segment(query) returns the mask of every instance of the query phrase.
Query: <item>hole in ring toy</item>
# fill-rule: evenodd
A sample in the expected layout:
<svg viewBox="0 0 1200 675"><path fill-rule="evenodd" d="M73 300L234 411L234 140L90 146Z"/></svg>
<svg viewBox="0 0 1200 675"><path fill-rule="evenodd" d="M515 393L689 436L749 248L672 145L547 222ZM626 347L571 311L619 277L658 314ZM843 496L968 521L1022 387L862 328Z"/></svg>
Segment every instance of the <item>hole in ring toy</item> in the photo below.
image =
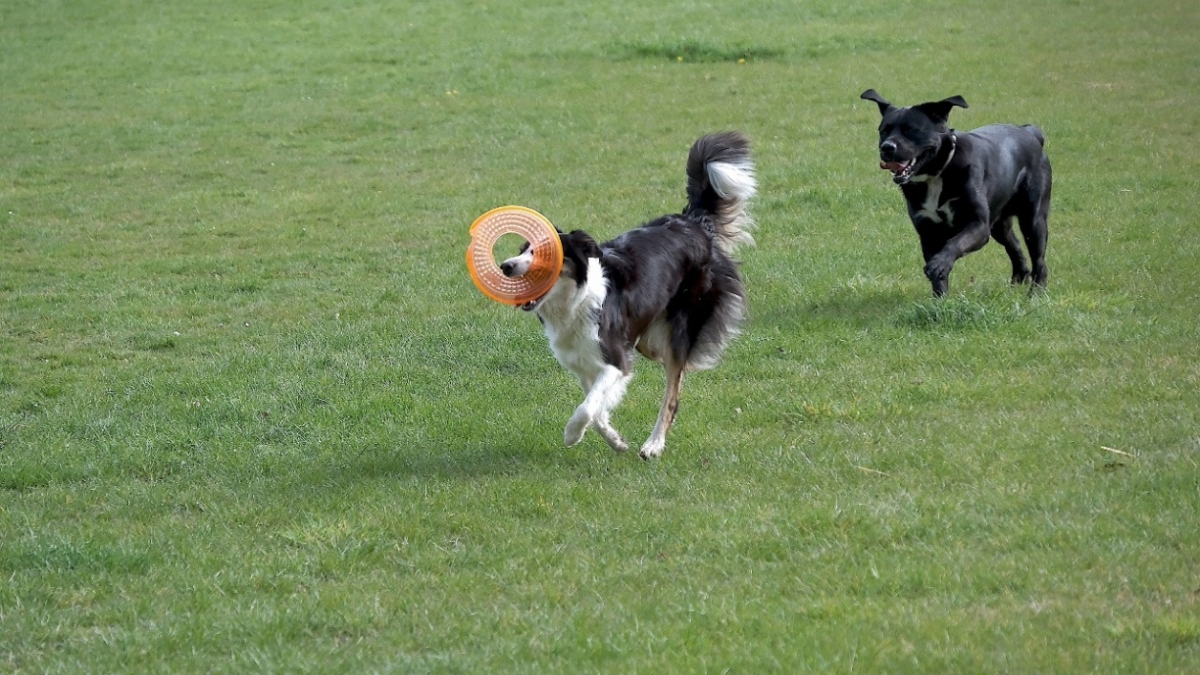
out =
<svg viewBox="0 0 1200 675"><path fill-rule="evenodd" d="M505 206L488 211L476 219L470 229L471 240L466 253L467 265L475 285L488 297L498 302L518 306L539 299L556 283L563 264L562 244L557 231L549 220L534 210L519 206ZM529 241L532 264L522 276L510 277L504 275L494 257L494 248L499 238L512 233Z"/></svg>

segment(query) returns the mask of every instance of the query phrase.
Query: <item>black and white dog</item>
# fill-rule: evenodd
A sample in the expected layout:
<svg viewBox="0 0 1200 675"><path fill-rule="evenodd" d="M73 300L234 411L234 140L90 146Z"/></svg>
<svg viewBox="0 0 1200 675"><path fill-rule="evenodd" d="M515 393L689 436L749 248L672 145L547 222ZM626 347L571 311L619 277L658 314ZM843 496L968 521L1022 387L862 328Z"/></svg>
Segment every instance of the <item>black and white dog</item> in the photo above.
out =
<svg viewBox="0 0 1200 675"><path fill-rule="evenodd" d="M577 443L592 426L616 452L629 447L610 422L610 414L621 401L631 376L635 350L665 367L666 387L655 429L639 451L644 460L661 455L666 436L676 414L683 377L686 371L713 368L738 330L745 313L746 294L736 261L731 257L737 245L752 244L747 203L757 189L747 138L735 131L704 136L692 146L686 165L688 203L681 214L662 216L601 245L584 231L560 232L565 258L559 280L544 296L521 307L538 315L557 361L578 378L585 396L565 427L564 439L568 447ZM503 273L511 277L527 273L532 261L527 244L520 254L501 263Z"/></svg>
<svg viewBox="0 0 1200 675"><path fill-rule="evenodd" d="M948 292L948 277L957 259L986 245L990 235L1004 247L1012 263L1012 284L1030 281L1036 286L1044 286L1047 280L1046 253L1048 217L1052 180L1050 163L1043 149L1045 138L1040 127L995 124L960 133L946 127L952 106L967 108L967 104L959 95L910 107L894 106L871 88L860 96L877 104L882 117L879 127L880 168L889 170L905 196L911 220L919 236L925 263L924 271L936 297ZM1033 265L1026 260L1012 228L1011 218L1016 217Z"/></svg>

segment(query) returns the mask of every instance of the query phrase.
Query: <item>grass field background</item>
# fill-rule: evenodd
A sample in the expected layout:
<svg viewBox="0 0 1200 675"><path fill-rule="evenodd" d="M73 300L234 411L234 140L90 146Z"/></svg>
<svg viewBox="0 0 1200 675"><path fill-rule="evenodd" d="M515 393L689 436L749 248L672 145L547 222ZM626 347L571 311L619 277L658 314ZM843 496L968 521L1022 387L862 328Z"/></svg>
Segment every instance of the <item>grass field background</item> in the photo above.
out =
<svg viewBox="0 0 1200 675"><path fill-rule="evenodd" d="M1180 673L1200 671L1200 240L1196 235L1200 129L1200 4L1172 0L1009 2L516 2L6 0L0 14L0 672L177 672ZM565 450L561 430L581 394L553 360L535 319L489 302L473 288L462 262L470 221L489 208L515 202L603 238L682 205L686 149L702 133L731 128L751 136L760 177L758 247L742 252L752 320L719 369L689 377L664 458L651 463L613 454L595 434ZM877 107L857 96L870 87L901 104L962 94L971 105L951 117L960 130L998 121L1041 124L1055 172L1047 293L1009 287L1006 256L995 243L959 262L946 300L930 300L914 232L874 150ZM637 446L650 433L661 392L662 373L643 362L614 424Z"/></svg>

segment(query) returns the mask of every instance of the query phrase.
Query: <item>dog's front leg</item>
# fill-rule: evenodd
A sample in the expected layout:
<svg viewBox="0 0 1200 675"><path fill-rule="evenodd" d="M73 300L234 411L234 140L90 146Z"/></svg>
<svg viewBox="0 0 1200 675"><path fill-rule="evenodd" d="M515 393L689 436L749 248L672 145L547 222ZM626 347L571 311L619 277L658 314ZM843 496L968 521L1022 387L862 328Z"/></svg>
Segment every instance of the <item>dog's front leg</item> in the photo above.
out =
<svg viewBox="0 0 1200 675"><path fill-rule="evenodd" d="M967 254L983 247L990 237L990 231L986 219L972 221L949 239L941 249L935 253L929 250L925 250L926 260L924 272L931 284L933 293L937 297L943 297L949 290L949 276L957 260ZM926 242L922 235L922 244Z"/></svg>
<svg viewBox="0 0 1200 675"><path fill-rule="evenodd" d="M608 412L622 399L628 378L620 369L610 365L605 365L586 393L584 400L577 408L564 429L564 441L569 448L581 441L588 427L596 423L597 429L609 444L615 447L624 442L608 423Z"/></svg>
<svg viewBox="0 0 1200 675"><path fill-rule="evenodd" d="M628 444L618 431L611 424L610 416L613 409L619 404L623 397L628 383L633 373L625 374L615 383L609 389L604 396L598 414L594 416L593 421L596 430L614 451L620 453L628 450Z"/></svg>
<svg viewBox="0 0 1200 675"><path fill-rule="evenodd" d="M628 444L616 429L611 424L608 413L603 411L595 421L595 427L597 431L613 450L619 453L625 452L628 448Z"/></svg>

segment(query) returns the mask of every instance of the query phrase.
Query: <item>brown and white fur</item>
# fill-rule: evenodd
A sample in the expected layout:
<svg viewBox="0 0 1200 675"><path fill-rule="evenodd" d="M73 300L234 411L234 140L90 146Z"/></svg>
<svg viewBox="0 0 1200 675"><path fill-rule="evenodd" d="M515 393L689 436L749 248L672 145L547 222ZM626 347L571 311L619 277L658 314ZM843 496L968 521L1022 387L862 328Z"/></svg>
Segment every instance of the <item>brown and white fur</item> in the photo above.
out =
<svg viewBox="0 0 1200 675"><path fill-rule="evenodd" d="M692 147L686 165L688 203L681 214L661 216L600 245L584 231L560 232L565 259L558 281L544 296L521 307L538 315L557 361L578 378L585 396L566 425L563 438L569 447L579 442L590 426L616 451L625 451L629 445L611 424L610 415L622 399L631 376L635 350L665 367L666 387L656 425L639 453L644 460L660 456L677 410L685 372L715 367L728 343L736 336L745 314L746 293L733 252L739 245L752 243L747 203L757 189L747 138L735 131L701 137ZM527 245L520 254L503 262L500 269L508 276L519 276L528 271L532 258Z"/></svg>

